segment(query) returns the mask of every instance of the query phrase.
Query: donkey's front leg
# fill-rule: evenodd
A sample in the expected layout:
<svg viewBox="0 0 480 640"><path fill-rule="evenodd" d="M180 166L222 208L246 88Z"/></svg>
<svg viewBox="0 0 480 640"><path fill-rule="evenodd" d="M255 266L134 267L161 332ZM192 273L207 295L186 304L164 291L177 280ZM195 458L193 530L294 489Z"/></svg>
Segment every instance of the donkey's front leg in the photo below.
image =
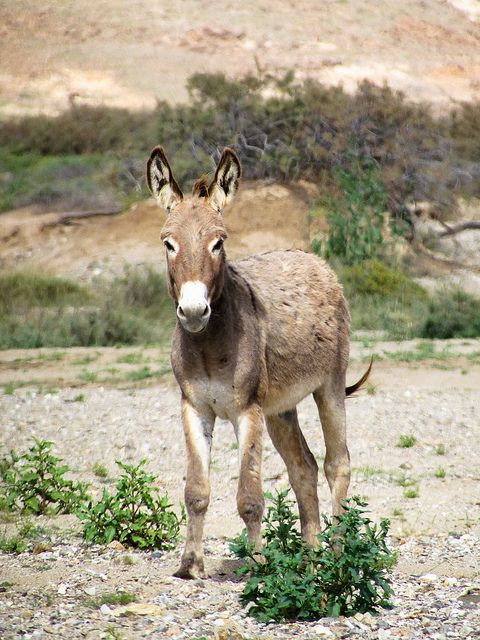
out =
<svg viewBox="0 0 480 640"><path fill-rule="evenodd" d="M215 417L212 412L202 416L186 399L182 398L182 414L187 456L187 468L185 492L185 502L188 516L187 537L180 568L174 575L181 578L190 579L204 576L203 545L203 531L205 514L209 503L210 493L209 472L211 444Z"/></svg>
<svg viewBox="0 0 480 640"><path fill-rule="evenodd" d="M261 407L257 405L252 405L240 415L237 424L237 435L238 441L240 470L237 497L238 512L244 521L247 529L249 541L259 550L261 545L261 525L264 508L264 502L261 471L262 461L262 436L264 421L264 416Z"/></svg>

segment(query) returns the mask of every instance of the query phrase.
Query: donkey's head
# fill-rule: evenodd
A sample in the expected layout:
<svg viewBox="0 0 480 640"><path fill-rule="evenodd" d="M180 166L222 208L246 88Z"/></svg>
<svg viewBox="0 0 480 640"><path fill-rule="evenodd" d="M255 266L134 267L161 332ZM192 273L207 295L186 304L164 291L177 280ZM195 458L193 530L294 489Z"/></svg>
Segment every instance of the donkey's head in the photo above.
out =
<svg viewBox="0 0 480 640"><path fill-rule="evenodd" d="M225 148L212 181L208 186L205 176L196 182L191 196L185 199L175 180L163 149L157 146L152 152L147 164L147 181L150 191L157 201L167 212L167 219L160 235L165 246L170 293L177 305L177 316L183 327L190 333L199 333L207 326L211 313L211 305L221 294L224 282L225 258L223 243L227 236L221 212L232 199L237 189L241 170L240 163L235 153L230 148Z"/></svg>

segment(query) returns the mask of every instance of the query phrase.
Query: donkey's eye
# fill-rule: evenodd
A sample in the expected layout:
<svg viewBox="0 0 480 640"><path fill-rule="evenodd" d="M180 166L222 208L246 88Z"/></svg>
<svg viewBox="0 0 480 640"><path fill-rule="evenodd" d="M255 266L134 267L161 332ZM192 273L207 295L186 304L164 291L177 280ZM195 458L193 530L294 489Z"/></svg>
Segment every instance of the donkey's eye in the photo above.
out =
<svg viewBox="0 0 480 640"><path fill-rule="evenodd" d="M219 238L212 247L211 250L212 253L219 252L221 249L223 245L223 241L224 242L222 238Z"/></svg>
<svg viewBox="0 0 480 640"><path fill-rule="evenodd" d="M174 254L176 253L176 248L172 243L167 240L164 240L164 244L166 248L169 253Z"/></svg>

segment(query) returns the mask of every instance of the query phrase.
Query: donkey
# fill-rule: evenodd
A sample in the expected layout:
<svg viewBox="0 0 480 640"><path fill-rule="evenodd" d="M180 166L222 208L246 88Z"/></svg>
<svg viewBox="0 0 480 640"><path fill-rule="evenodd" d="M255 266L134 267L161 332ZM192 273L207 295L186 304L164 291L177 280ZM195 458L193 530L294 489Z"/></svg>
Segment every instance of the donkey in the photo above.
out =
<svg viewBox="0 0 480 640"><path fill-rule="evenodd" d="M224 245L227 235L221 212L236 194L241 174L240 162L233 150L225 147L211 184L204 176L194 186L192 196L185 198L175 180L163 149L157 145L147 163L147 182L152 195L168 214L161 235L165 249L169 292L175 303L177 320L172 342L171 362L174 374L181 390L181 411L187 454L185 501L188 517L187 538L177 577L186 578L204 577L203 528L210 495L209 474L210 452L215 418L228 419L233 425L238 444L240 470L237 497L238 512L245 523L250 541L259 549L264 505L261 474L262 454L262 434L265 424L272 441L286 465L290 482L298 503L302 535L307 544L315 545L320 526L317 486L318 466L299 427L296 405L309 394L313 394L320 416L326 447L324 469L331 493L333 514L339 515L348 489L350 474L349 454L346 441L345 397L359 388L367 379L370 369L352 386L344 387L349 351L349 315L341 287L332 271L323 260L299 250L275 251L252 256L234 263L227 262Z"/></svg>

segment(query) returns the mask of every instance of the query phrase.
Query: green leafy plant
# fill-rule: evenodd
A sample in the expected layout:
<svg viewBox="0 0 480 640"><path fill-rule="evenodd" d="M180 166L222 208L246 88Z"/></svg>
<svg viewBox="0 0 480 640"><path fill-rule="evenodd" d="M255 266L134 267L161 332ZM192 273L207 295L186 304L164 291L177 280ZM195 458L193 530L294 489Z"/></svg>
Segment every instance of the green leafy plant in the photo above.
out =
<svg viewBox="0 0 480 640"><path fill-rule="evenodd" d="M255 553L253 548L248 542L245 531L231 542L231 550L245 562L236 572L248 577L241 596L242 603L249 606L248 613L261 621L309 620L327 616L352 615L356 613L373 612L380 607L388 608L392 606L390 599L392 591L388 574L396 561L396 554L389 549L386 542L389 524L387 520L382 520L378 528L365 515L366 503L356 497L346 501L344 513L334 521L323 515L324 529L318 536L318 547L314 548L304 543L297 528L298 516L292 511L286 490L275 495L267 494L272 503L268 508L264 520L264 544L260 553Z"/></svg>
<svg viewBox="0 0 480 640"><path fill-rule="evenodd" d="M156 476L145 471L146 460L141 460L136 466L119 462L115 463L124 471L115 485L116 492L112 494L105 488L100 500L96 502L90 501L79 509L77 515L83 523L83 536L86 541L108 545L114 539L128 545L142 549L173 549L176 545L180 526L184 518L183 511L180 518L172 510L167 496L160 496L158 488L154 486Z"/></svg>
<svg viewBox="0 0 480 640"><path fill-rule="evenodd" d="M37 515L48 513L73 513L81 503L87 499L87 487L85 483L68 480L64 477L69 470L68 465L62 464L62 460L51 453L52 442L35 439L35 443L26 454L20 455L13 451L0 459L0 502L6 508L24 513Z"/></svg>
<svg viewBox="0 0 480 640"><path fill-rule="evenodd" d="M434 476L437 478L442 479L446 477L446 469L441 466L434 470Z"/></svg>

